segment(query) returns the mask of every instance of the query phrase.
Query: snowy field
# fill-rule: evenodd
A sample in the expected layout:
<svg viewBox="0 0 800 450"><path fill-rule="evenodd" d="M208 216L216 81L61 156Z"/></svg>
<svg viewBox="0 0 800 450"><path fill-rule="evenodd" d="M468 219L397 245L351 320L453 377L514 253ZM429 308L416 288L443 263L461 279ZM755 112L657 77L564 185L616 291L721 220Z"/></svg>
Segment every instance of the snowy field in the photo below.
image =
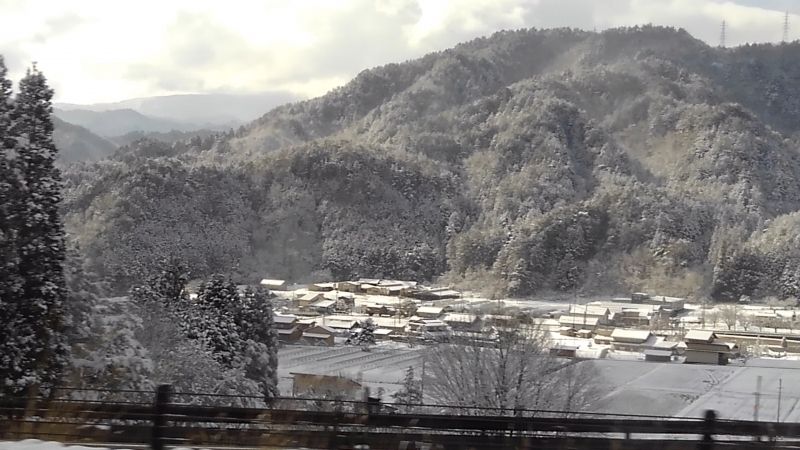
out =
<svg viewBox="0 0 800 450"><path fill-rule="evenodd" d="M585 361L580 364L592 364L596 370L594 375L599 393L590 410L595 412L686 417L702 417L706 409L716 409L722 419L752 420L758 376L762 376L759 419L773 421L777 419L779 380L782 380L781 405L781 421L800 422L800 377L800 361L750 360L746 366L692 365L604 359ZM388 396L397 389L406 369L412 365L420 375L424 347L409 348L403 345L387 343L368 352L352 347L328 347L286 346L279 351L279 372L281 393L291 394L291 372L346 376L359 380L374 391L382 387Z"/></svg>
<svg viewBox="0 0 800 450"><path fill-rule="evenodd" d="M355 379L375 391L381 387L389 394L395 392L399 387L407 368L412 365L419 375L422 363L422 347L410 348L406 345L386 342L375 346L368 352L364 352L358 347L345 346L331 347L299 346L287 346L279 349L279 387L282 394L290 396L292 386L291 373L308 373L324 375L340 375Z"/></svg>
<svg viewBox="0 0 800 450"><path fill-rule="evenodd" d="M593 403L592 409L597 412L628 414L661 415L679 417L702 417L706 409L716 410L722 419L753 420L758 377L762 376L759 415L759 421L777 421L779 384L782 379L780 421L800 422L800 383L792 382L800 377L800 363L787 361L751 360L747 366L724 366L657 363L634 361L596 360L581 363L594 365L597 371L596 375L602 396Z"/></svg>

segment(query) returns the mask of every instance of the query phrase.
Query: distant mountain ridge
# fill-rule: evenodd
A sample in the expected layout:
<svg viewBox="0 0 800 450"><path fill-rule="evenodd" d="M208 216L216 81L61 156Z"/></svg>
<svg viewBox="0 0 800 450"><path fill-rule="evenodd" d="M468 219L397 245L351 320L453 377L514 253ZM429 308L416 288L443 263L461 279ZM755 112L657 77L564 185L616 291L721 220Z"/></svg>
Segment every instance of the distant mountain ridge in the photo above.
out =
<svg viewBox="0 0 800 450"><path fill-rule="evenodd" d="M99 135L108 138L124 135L133 131L152 132L188 131L201 128L197 125L147 116L131 109L121 109L105 111L94 111L77 109L71 110L65 110L54 108L54 115L64 121L86 128Z"/></svg>
<svg viewBox="0 0 800 450"><path fill-rule="evenodd" d="M734 302L744 295L800 297L800 250L796 226L800 212L800 84L800 44L744 46L732 49L711 48L682 30L645 26L594 33L570 29L505 31L414 60L363 71L348 84L321 97L277 107L238 131L172 145L137 143L127 153L151 158L132 157L70 175L67 223L102 232L75 235L94 256L91 265L123 285L141 277L161 256L180 256L201 273L232 272L247 280L265 272L298 280L366 276L443 280L500 295L527 296L545 292L648 290Z"/></svg>
<svg viewBox="0 0 800 450"><path fill-rule="evenodd" d="M56 103L55 107L65 111L74 110L85 110L98 112L129 109L153 118L193 124L198 128L211 128L223 126L232 126L251 121L277 106L301 99L296 95L285 92L266 92L257 94L195 94L160 96L132 99L115 102L82 105L62 103ZM170 130L138 130L142 131L172 131Z"/></svg>

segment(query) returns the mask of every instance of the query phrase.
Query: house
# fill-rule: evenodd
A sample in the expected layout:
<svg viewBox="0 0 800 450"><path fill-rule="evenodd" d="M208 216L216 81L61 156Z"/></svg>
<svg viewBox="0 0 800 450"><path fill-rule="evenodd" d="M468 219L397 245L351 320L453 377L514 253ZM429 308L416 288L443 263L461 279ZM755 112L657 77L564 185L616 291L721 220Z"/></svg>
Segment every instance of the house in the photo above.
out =
<svg viewBox="0 0 800 450"><path fill-rule="evenodd" d="M314 303L325 299L324 293L318 292L309 292L299 297L296 302L296 306L299 308L309 308Z"/></svg>
<svg viewBox="0 0 800 450"><path fill-rule="evenodd" d="M344 281L336 283L336 290L346 292L357 293L361 292L360 285L361 287L361 283L354 281Z"/></svg>
<svg viewBox="0 0 800 450"><path fill-rule="evenodd" d="M378 305L372 304L374 305L366 305L366 312L370 317L375 315L380 316L393 316L397 314L396 309L390 306L384 305Z"/></svg>
<svg viewBox="0 0 800 450"><path fill-rule="evenodd" d="M610 336L612 340L611 345L614 350L629 351L640 351L652 345L656 340L655 336L648 330L627 329L619 328L615 328Z"/></svg>
<svg viewBox="0 0 800 450"><path fill-rule="evenodd" d="M329 282L323 283L314 283L309 285L308 288L309 291L318 292L326 292L333 291L336 287L335 283Z"/></svg>
<svg viewBox="0 0 800 450"><path fill-rule="evenodd" d="M334 312L334 308L336 303L336 301L323 298L317 301L310 305L311 308L320 314L331 314Z"/></svg>
<svg viewBox="0 0 800 450"><path fill-rule="evenodd" d="M598 325L600 320L596 317L591 317L580 315L563 314L558 318L559 324L563 327L569 327L575 329L583 329L594 330Z"/></svg>
<svg viewBox="0 0 800 450"><path fill-rule="evenodd" d="M433 301L460 298L462 293L448 288L422 288L410 288L403 292L403 295L409 297L421 300Z"/></svg>
<svg viewBox="0 0 800 450"><path fill-rule="evenodd" d="M327 316L325 317L321 317L319 323L334 330L338 335L348 335L351 331L359 326L359 321L351 317L345 316Z"/></svg>
<svg viewBox="0 0 800 450"><path fill-rule="evenodd" d="M421 306L416 309L415 315L420 317L425 318L435 319L440 317L444 313L445 309L444 307L430 306Z"/></svg>
<svg viewBox="0 0 800 450"><path fill-rule="evenodd" d="M392 316L394 317L372 317L370 318L376 327L389 329L395 331L399 333L403 333L408 323L408 319Z"/></svg>
<svg viewBox="0 0 800 450"><path fill-rule="evenodd" d="M297 315L289 315L275 314L273 318L273 322L278 335L279 342L288 343L293 343L300 339L303 330L299 327Z"/></svg>
<svg viewBox="0 0 800 450"><path fill-rule="evenodd" d="M362 388L361 384L349 378L341 376L309 374L305 373L290 373L293 379L292 394L297 397L307 396L317 398L340 398L352 400L358 400L361 396Z"/></svg>
<svg viewBox="0 0 800 450"><path fill-rule="evenodd" d="M738 345L720 340L713 331L699 330L690 330L684 337L686 348L684 353L685 357L685 363L693 363L723 365L727 364L730 357L738 352Z"/></svg>
<svg viewBox="0 0 800 450"><path fill-rule="evenodd" d="M644 352L645 357L645 361L654 362L670 362L672 358L673 353L669 350L651 349L646 349Z"/></svg>
<svg viewBox="0 0 800 450"><path fill-rule="evenodd" d="M286 290L287 286L285 280L271 279L262 279L260 284L267 289L272 290L280 290L278 291Z"/></svg>
<svg viewBox="0 0 800 450"><path fill-rule="evenodd" d="M483 320L477 315L461 313L447 313L441 320L446 323L455 331L464 331L477 332L481 330L483 326Z"/></svg>
<svg viewBox="0 0 800 450"><path fill-rule="evenodd" d="M302 332L302 341L310 345L333 346L336 333L336 331L330 327L319 325L315 325Z"/></svg>
<svg viewBox="0 0 800 450"><path fill-rule="evenodd" d="M571 305L569 309L569 315L576 316L592 317L598 319L597 325L605 325L609 323L610 311L608 307L600 305Z"/></svg>
<svg viewBox="0 0 800 450"><path fill-rule="evenodd" d="M519 321L514 317L507 315L496 315L488 314L483 317L484 323L491 326L504 328L513 327L517 326Z"/></svg>
<svg viewBox="0 0 800 450"><path fill-rule="evenodd" d="M445 340L449 338L452 332L449 326L443 321L436 319L425 319L417 317L413 317L409 319L406 329L406 333L410 336L425 340Z"/></svg>
<svg viewBox="0 0 800 450"><path fill-rule="evenodd" d="M562 344L557 344L550 348L549 351L550 356L562 357L573 358L575 357L579 346Z"/></svg>

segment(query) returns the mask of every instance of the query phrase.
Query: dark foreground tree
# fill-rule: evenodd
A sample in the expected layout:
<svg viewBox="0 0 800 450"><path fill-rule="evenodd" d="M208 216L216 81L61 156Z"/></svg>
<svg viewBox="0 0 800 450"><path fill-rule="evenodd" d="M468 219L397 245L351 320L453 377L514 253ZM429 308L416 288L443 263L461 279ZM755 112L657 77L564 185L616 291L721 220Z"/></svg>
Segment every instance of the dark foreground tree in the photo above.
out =
<svg viewBox="0 0 800 450"><path fill-rule="evenodd" d="M17 254L5 270L15 272L19 282L10 281L11 292L4 292L3 304L6 308L3 326L9 331L0 344L0 368L4 392L19 392L31 388L47 389L57 382L65 360L66 346L63 337L63 309L66 293L63 265L65 257L64 233L59 211L61 199L61 184L59 171L54 165L57 151L52 138L53 131L51 100L54 92L48 85L43 74L34 66L20 82L19 92L10 111L10 124L2 125L4 154L7 146L16 140L14 156L2 158L13 167L11 179L20 179L19 189L6 201L13 209L10 225L12 244ZM0 77L3 107L7 111L8 81ZM9 115L0 111L5 119Z"/></svg>

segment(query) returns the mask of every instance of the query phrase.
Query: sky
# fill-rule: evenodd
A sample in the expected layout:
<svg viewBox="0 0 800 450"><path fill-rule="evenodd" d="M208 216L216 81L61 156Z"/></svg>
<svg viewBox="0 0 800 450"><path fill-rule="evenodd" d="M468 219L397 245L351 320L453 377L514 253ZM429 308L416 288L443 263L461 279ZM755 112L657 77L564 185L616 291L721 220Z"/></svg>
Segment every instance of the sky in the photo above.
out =
<svg viewBox="0 0 800 450"><path fill-rule="evenodd" d="M728 47L748 42L780 42L785 11L790 12L790 40L800 38L800 0L224 0L0 0L0 49L13 80L18 80L34 61L56 90L56 101L85 104L159 95L190 93L230 93L287 92L311 98L345 83L362 70L392 62L401 62L503 29L567 27L595 30L649 23L683 28L711 45L719 45L721 21L726 20Z"/></svg>

